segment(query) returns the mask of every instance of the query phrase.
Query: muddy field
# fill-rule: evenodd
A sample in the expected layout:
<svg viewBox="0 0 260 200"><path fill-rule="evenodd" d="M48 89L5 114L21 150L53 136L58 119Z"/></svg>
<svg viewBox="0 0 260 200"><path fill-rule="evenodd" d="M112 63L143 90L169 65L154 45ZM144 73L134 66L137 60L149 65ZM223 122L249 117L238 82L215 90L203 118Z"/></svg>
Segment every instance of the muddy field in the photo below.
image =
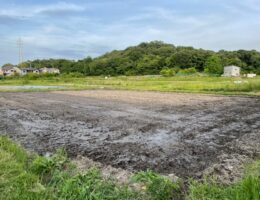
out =
<svg viewBox="0 0 260 200"><path fill-rule="evenodd" d="M224 180L231 181L239 176L242 168L241 164L260 156L260 98L214 96L190 94L178 94L143 92L109 91L82 91L77 92L27 93L0 93L0 134L7 135L19 142L28 149L43 154L54 151L58 148L65 147L71 157L82 155L104 164L133 171L151 169L164 174L175 174L181 178L194 177L199 178L204 174L211 174L220 175Z"/></svg>

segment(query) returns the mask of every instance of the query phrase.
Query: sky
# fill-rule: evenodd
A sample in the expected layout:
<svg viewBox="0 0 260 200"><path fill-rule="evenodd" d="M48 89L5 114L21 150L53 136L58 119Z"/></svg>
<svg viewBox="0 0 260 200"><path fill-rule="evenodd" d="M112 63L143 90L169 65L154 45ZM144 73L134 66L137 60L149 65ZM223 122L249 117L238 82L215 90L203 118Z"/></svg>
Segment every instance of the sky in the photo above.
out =
<svg viewBox="0 0 260 200"><path fill-rule="evenodd" d="M7 63L17 64L19 60L17 41L20 37L23 42L23 54L24 60L51 58L82 59L88 56L96 57L112 50L118 50L144 42L158 40L177 45L216 50L224 49L229 50L247 49L249 50L253 49L260 50L260 0L94 0L75 0L71 1L51 0L0 0L0 65Z"/></svg>

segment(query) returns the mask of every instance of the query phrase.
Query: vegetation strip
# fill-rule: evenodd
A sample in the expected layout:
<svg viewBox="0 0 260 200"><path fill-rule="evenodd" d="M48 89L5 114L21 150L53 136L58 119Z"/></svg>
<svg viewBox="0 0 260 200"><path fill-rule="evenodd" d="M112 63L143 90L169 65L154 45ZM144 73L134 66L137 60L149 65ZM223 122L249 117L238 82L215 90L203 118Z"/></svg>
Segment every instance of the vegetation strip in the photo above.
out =
<svg viewBox="0 0 260 200"><path fill-rule="evenodd" d="M36 75L28 75L21 77L11 77L0 80L0 91L39 91L62 90L77 90L100 89L114 89L127 90L150 91L173 92L183 92L200 93L217 94L240 95L247 95L260 96L260 77L252 78L231 78L217 77L203 76L203 74L196 74L189 76L163 77L152 76L118 77L85 77L79 74L63 74L59 76L53 75ZM24 86L19 88L18 86ZM39 88L40 85L43 88Z"/></svg>
<svg viewBox="0 0 260 200"><path fill-rule="evenodd" d="M235 65L241 67L242 73L251 73L260 74L260 52L253 50L249 51L245 50L231 51L222 50L217 52L201 49L196 49L192 47L176 46L158 41L154 41L147 43L142 43L136 46L126 48L125 50L117 51L117 50L107 53L102 56L95 58L88 57L77 61L62 59L51 59L27 61L20 64L19 67L24 68L32 67L33 68L52 68L54 67L59 69L61 73L72 73L77 72L89 76L109 75L113 76L120 75L125 75L129 76L138 75L159 75L161 71L162 73L169 72L168 74L187 74L195 72L205 72L215 74L223 74L223 66ZM6 64L3 66L9 66L12 64Z"/></svg>
<svg viewBox="0 0 260 200"><path fill-rule="evenodd" d="M43 157L32 154L28 154L24 149L4 137L0 137L0 199L5 199L9 200L17 199L21 200L36 199L101 199L153 199L157 200L178 199L185 199L192 200L203 199L252 200L260 200L260 162L257 161L248 167L244 177L241 181L233 185L227 186L220 185L210 179L206 179L201 182L191 180L186 189L184 191L181 181L177 182L172 181L151 171L137 173L132 179L132 183L137 182L143 186L135 190L129 185L119 185L112 177L107 179L103 178L97 169L92 169L84 173L79 173L76 167L72 165L65 152L60 150L54 155L50 157Z"/></svg>

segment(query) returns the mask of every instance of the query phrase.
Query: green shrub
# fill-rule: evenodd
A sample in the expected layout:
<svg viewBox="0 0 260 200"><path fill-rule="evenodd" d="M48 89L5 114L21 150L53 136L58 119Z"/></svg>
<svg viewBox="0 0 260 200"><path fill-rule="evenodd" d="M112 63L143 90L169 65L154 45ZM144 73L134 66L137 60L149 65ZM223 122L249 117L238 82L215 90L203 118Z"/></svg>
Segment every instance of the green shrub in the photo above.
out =
<svg viewBox="0 0 260 200"><path fill-rule="evenodd" d="M42 176L45 175L54 175L52 174L56 171L55 170L61 171L64 169L68 168L68 167L70 163L66 153L63 149L59 149L53 156L49 157L47 157L37 156L32 163L32 167L31 168L33 172L37 174Z"/></svg>
<svg viewBox="0 0 260 200"><path fill-rule="evenodd" d="M171 77L175 75L177 73L173 70L175 69L165 68L160 71L160 75L164 76L165 77Z"/></svg>
<svg viewBox="0 0 260 200"><path fill-rule="evenodd" d="M219 75L223 73L223 68L221 58L217 55L213 55L209 57L206 61L204 71L207 73L213 74L217 74Z"/></svg>
<svg viewBox="0 0 260 200"><path fill-rule="evenodd" d="M178 71L178 75L188 75L195 74L197 72L195 68L193 66L192 68L182 69Z"/></svg>
<svg viewBox="0 0 260 200"><path fill-rule="evenodd" d="M36 80L40 78L41 76L39 74L33 73L29 73L21 77L22 79L31 80Z"/></svg>
<svg viewBox="0 0 260 200"><path fill-rule="evenodd" d="M59 76L59 74L43 73L45 74L30 73L27 74L22 76L15 77L17 78L15 79L21 79L25 81L29 80L33 80L46 79L50 80L55 77Z"/></svg>
<svg viewBox="0 0 260 200"><path fill-rule="evenodd" d="M84 74L77 72L70 72L72 73L62 74L63 79L64 78L80 78L85 77Z"/></svg>

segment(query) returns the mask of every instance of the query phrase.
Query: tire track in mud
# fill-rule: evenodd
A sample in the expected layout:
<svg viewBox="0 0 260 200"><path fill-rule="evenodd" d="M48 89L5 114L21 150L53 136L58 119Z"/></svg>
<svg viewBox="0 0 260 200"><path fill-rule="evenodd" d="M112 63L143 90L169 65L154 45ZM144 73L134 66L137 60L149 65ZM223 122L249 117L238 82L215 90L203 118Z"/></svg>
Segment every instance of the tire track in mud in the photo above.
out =
<svg viewBox="0 0 260 200"><path fill-rule="evenodd" d="M192 98L187 98L187 94L166 94L172 101L163 102L164 95L159 99L158 93L147 93L128 92L132 102L128 102L126 97L116 90L112 100L108 100L106 91L103 95L99 90L93 98L93 91L77 95L68 93L61 94L49 93L1 93L0 102L0 132L9 136L22 144L28 149L43 154L54 151L58 148L65 147L71 157L79 155L86 156L96 161L116 167L127 169L132 171L150 169L163 173L173 173L183 178L192 177L200 177L204 174L216 174L223 175L228 180L234 180L239 174L237 169L240 164L260 155L260 98L204 96L191 94ZM154 95L157 99L147 102L147 94L150 98ZM174 98L178 102L175 106Z"/></svg>

